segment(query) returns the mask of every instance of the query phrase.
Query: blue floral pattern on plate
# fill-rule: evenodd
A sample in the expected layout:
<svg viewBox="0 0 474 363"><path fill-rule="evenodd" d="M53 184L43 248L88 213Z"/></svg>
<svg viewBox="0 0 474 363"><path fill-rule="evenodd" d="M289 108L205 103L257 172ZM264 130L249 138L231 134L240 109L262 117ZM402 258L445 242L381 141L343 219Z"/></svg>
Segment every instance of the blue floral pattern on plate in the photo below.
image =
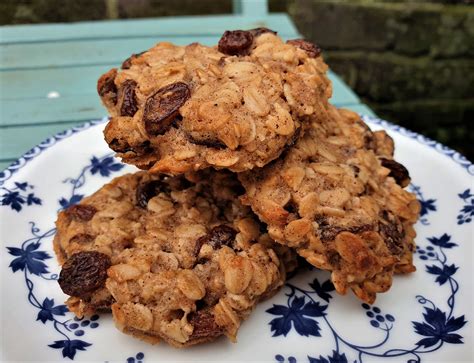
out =
<svg viewBox="0 0 474 363"><path fill-rule="evenodd" d="M42 205L42 200L36 196L32 189L34 189L34 186L29 184L26 182L18 183L20 182L15 182L15 187L7 188L3 186L0 187L0 191L5 192L0 197L1 205L9 207L17 212L20 212L25 204L25 202L27 206L36 205Z"/></svg>
<svg viewBox="0 0 474 363"><path fill-rule="evenodd" d="M461 193L458 194L458 198L462 199L465 204L460 211L457 217L457 224L461 225L466 223L470 223L471 222L474 215L474 194L471 194L470 189L467 189Z"/></svg>
<svg viewBox="0 0 474 363"><path fill-rule="evenodd" d="M454 317L455 299L460 286L454 276L459 267L454 264L449 264L444 250L453 248L459 245L451 241L451 236L444 234L439 237L433 237L426 239L431 243L425 248L417 247L417 252L421 260L435 262L431 265L426 265L426 272L436 276L435 282L440 286L449 283L450 293L447 299L448 311L443 311L431 300L421 295L416 296L417 302L425 306L421 321L412 321L414 332L424 337L415 343L413 347L382 350L389 341L395 318L392 314L384 314L379 307L366 304L361 305L370 321L371 326L384 332L383 340L368 346L362 346L352 342L336 331L326 313L329 304L324 305L319 299L328 303L332 297L330 293L334 290L329 279L321 284L317 279L308 284L310 289L303 288L287 283L290 292L285 295L288 297L286 305L275 305L266 312L279 317L271 319L269 324L274 337L281 335L286 336L293 329L301 336L308 336L321 337L321 330L320 323L325 323L333 335L335 348L330 355L317 358L308 356L309 363L342 362L347 362L346 354L350 351L356 353L357 359L353 362L362 363L365 356L384 358L405 356L409 356L408 363L421 362L421 355L439 350L444 344L464 344L461 335L457 333L467 322L464 315ZM276 362L285 362L285 357L278 353L275 357ZM287 362L298 362L294 356L289 356Z"/></svg>
<svg viewBox="0 0 474 363"><path fill-rule="evenodd" d="M85 328L96 329L99 325L98 320L99 316L95 315L88 319L79 319L75 316L73 319L61 320L57 317L65 316L69 309L64 305L55 305L54 299L46 297L41 301L34 291L35 284L32 279L33 274L45 280L57 281L58 276L54 274L49 275L48 267L45 261L53 257L45 251L39 250L42 241L53 236L55 232L55 227L43 233L36 226L34 222L30 222L32 237L22 243L21 248L13 247L7 247L8 253L14 257L9 266L13 272L23 271L28 294L28 300L30 304L39 310L36 320L40 321L44 324L51 321L55 330L65 339L57 340L47 346L55 349L61 350L62 356L73 360L78 351L84 351L93 344L83 340L71 338L72 334L77 337L85 336ZM66 208L79 202L84 195L76 193L85 183L88 172L92 175L98 174L103 177L108 177L114 172L120 171L125 165L116 162L112 155L108 154L99 158L92 156L90 164L83 168L77 178L69 178L64 181L72 185L71 195L59 200L60 209ZM26 188L28 184L24 183L17 188Z"/></svg>
<svg viewBox="0 0 474 363"><path fill-rule="evenodd" d="M325 351L308 352L304 357L299 354L279 354L275 351L271 357L278 362L290 362L305 361L323 363L364 361L368 358L404 357L410 362L420 362L421 358L441 349L444 345L464 346L466 334L464 328L467 323L466 316L459 311L459 264L448 260L447 253L460 247L454 230L448 234L430 234L427 245L417 248L416 254L421 262L427 264L417 273L432 277L433 284L438 287L436 300L423 294L415 297L413 306L421 306L418 317L412 320L412 332L419 337L411 345L400 348L386 348L391 341L394 325L400 322L400 316L382 306L361 305L360 314L368 319L368 329L384 335L369 345L355 344L350 336L344 336L344 331L338 331L333 323L333 315L329 312L336 298L332 284L326 279L313 278L303 287L288 283L285 301L276 298L272 307L268 308L266 316L270 317L268 332L270 339L289 339L295 335L307 339L332 341L332 346L326 346ZM35 222L29 222L31 237L15 246L11 241L7 250L10 257L9 270L16 274L22 273L29 304L36 310L32 318L42 325L51 326L59 339L53 340L47 345L67 359L76 359L81 351L94 351L95 343L88 332L99 327L99 315L84 320L73 318L65 306L47 294L41 294L34 288L40 284L54 284L58 276L51 272L55 259L42 242L51 242L55 229L40 229ZM23 215L22 211L31 210L25 206L41 208L49 198L35 193L29 179L23 180L12 177L41 153L62 140L105 121L94 121L56 135L31 150L0 174L0 200L5 209L16 215ZM91 156L87 164L76 177L66 178L63 183L71 186L70 191L55 199L59 210L80 201L87 192L82 191L90 177L109 178L124 168L109 153L101 157ZM365 121L379 125L423 144L450 158L470 175L474 175L474 166L461 155L427 138L382 120L364 117ZM422 204L422 228L429 228L429 217L443 210L437 194L425 197L420 184L410 186ZM471 223L473 211L474 198L469 189L464 188L454 197L463 202L456 221L458 225ZM144 360L144 352L127 358L127 362L139 362ZM448 290L444 304L439 300ZM4 186L11 179L9 187Z"/></svg>

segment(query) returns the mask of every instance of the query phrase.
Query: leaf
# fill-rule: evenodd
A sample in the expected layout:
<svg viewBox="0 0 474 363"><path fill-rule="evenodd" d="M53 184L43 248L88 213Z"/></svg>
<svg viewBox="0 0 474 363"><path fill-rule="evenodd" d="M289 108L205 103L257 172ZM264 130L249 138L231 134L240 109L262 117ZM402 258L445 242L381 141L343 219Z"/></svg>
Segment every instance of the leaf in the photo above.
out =
<svg viewBox="0 0 474 363"><path fill-rule="evenodd" d="M291 310L293 310L295 311L302 308L305 302L305 299L303 295L303 297L299 297L295 296L291 304Z"/></svg>
<svg viewBox="0 0 474 363"><path fill-rule="evenodd" d="M465 214L470 214L471 216L474 215L474 205L466 205L460 210ZM474 204L474 199L473 202Z"/></svg>
<svg viewBox="0 0 474 363"><path fill-rule="evenodd" d="M286 336L291 329L291 319L286 317L274 318L276 319L272 319L271 323L270 321L271 331L275 333L273 335L274 337L279 336L281 335Z"/></svg>
<svg viewBox="0 0 474 363"><path fill-rule="evenodd" d="M301 297L295 296L289 304L289 306L275 305L266 311L269 313L280 317L272 319L270 323L271 331L274 332L273 336L287 335L293 326L298 334L304 336L320 336L320 328L318 322L308 317L319 317L325 315L326 305L321 306L318 302L313 302L311 301L305 304L305 296Z"/></svg>
<svg viewBox="0 0 474 363"><path fill-rule="evenodd" d="M433 265L429 266L426 266L426 271L431 274L438 275L442 274L442 269L437 266Z"/></svg>
<svg viewBox="0 0 474 363"><path fill-rule="evenodd" d="M21 256L23 252L22 252L23 250L19 248L13 247L7 247L7 249L9 253L10 254L14 256Z"/></svg>
<svg viewBox="0 0 474 363"><path fill-rule="evenodd" d="M329 363L329 360L328 360L320 355L320 357L319 358L315 358L308 356L309 363Z"/></svg>
<svg viewBox="0 0 474 363"><path fill-rule="evenodd" d="M435 281L439 283L439 285L443 285L451 276L455 274L458 268L453 264L449 266L444 264L443 269L442 269L434 265L430 266L427 266L427 272L431 274L438 275L438 276Z"/></svg>
<svg viewBox="0 0 474 363"><path fill-rule="evenodd" d="M31 204L41 205L42 203L41 199L36 197L35 197L33 193L29 193L27 197L27 205L33 205Z"/></svg>
<svg viewBox="0 0 474 363"><path fill-rule="evenodd" d="M457 334L447 334L443 337L443 341L453 344L463 344L462 337L461 335Z"/></svg>
<svg viewBox="0 0 474 363"><path fill-rule="evenodd" d="M25 191L28 186L28 183L27 182L21 183L15 182L15 186L19 189L23 191Z"/></svg>
<svg viewBox="0 0 474 363"><path fill-rule="evenodd" d="M54 306L54 299L50 299L46 297L43 302L42 305L43 308L48 309L49 309Z"/></svg>
<svg viewBox="0 0 474 363"><path fill-rule="evenodd" d="M26 203L25 202L24 198L18 193L20 192L9 192L3 195L2 196L2 205L8 205L14 210L18 212L20 212L22 208L22 204Z"/></svg>
<svg viewBox="0 0 474 363"><path fill-rule="evenodd" d="M319 302L308 302L301 311L303 315L307 316L316 317L321 317L325 315L327 315L323 312L327 309L327 305L320 305Z"/></svg>
<svg viewBox="0 0 474 363"><path fill-rule="evenodd" d="M464 315L461 316L457 318L452 317L447 321L446 326L446 331L448 332L452 332L461 329L467 322L465 319Z"/></svg>
<svg viewBox="0 0 474 363"><path fill-rule="evenodd" d="M31 243L25 247L27 249L20 249L12 247L8 247L10 254L18 257L11 261L9 267L11 267L13 272L20 270L27 268L30 273L38 275L48 273L48 269L45 263L41 262L52 257L47 252L43 251L35 251L39 248L40 244L39 242L35 243Z"/></svg>
<svg viewBox="0 0 474 363"><path fill-rule="evenodd" d="M335 290L334 286L330 280L326 280L322 285L319 283L318 279L314 279L312 283L309 284L312 289L316 292L319 297L327 302L329 302L329 300L333 297L328 293Z"/></svg>
<svg viewBox="0 0 474 363"><path fill-rule="evenodd" d="M443 248L451 248L458 245L456 243L450 242L451 238L451 236L450 236L445 233L439 238L434 237L428 238L427 238L429 242L436 246Z"/></svg>
<svg viewBox="0 0 474 363"><path fill-rule="evenodd" d="M109 176L111 172L115 172L120 170L125 166L122 164L118 163L114 163L114 158L112 157L108 157L104 158L101 162L98 158L92 156L91 163L92 167L90 171L94 175L98 172L99 172L101 176L105 177Z"/></svg>
<svg viewBox="0 0 474 363"><path fill-rule="evenodd" d="M51 312L49 310L41 309L38 314L36 319L37 321L39 320L44 324L49 320L53 321L53 317Z"/></svg>
<svg viewBox="0 0 474 363"><path fill-rule="evenodd" d="M419 200L421 206L420 215L421 216L423 216L429 213L429 211L435 211L437 210L435 205L436 199L431 199L427 200Z"/></svg>
<svg viewBox="0 0 474 363"><path fill-rule="evenodd" d="M434 337L430 338L424 338L418 341L416 344L424 347L427 348L435 345L441 339Z"/></svg>
<svg viewBox="0 0 474 363"><path fill-rule="evenodd" d="M439 340L452 344L462 344L462 336L458 334L452 334L451 332L456 331L463 327L466 323L464 316L456 318L452 317L446 322L446 313L437 308L433 309L425 307L425 313L423 314L425 321L424 323L416 322L412 322L415 328L415 332L428 338L421 339L417 344L427 347L437 344Z"/></svg>
<svg viewBox="0 0 474 363"><path fill-rule="evenodd" d="M320 328L318 322L312 319L304 318L304 316L302 315L295 315L292 320L294 326L297 333L303 336L321 336L320 332Z"/></svg>
<svg viewBox="0 0 474 363"><path fill-rule="evenodd" d="M80 202L82 200L83 196L84 195L76 194L74 196L73 194L69 200L62 198L59 201L60 206L61 204L62 209L65 209Z"/></svg>
<svg viewBox="0 0 474 363"><path fill-rule="evenodd" d="M86 347L91 346L91 344L83 341L81 340L59 340L61 341L56 341L52 344L48 346L55 349L59 349L63 348L62 353L63 357L67 357L73 360L76 354L76 350L79 350L84 351Z"/></svg>
<svg viewBox="0 0 474 363"><path fill-rule="evenodd" d="M288 309L286 306L280 305L274 305L275 306L265 311L273 315L285 315Z"/></svg>
<svg viewBox="0 0 474 363"><path fill-rule="evenodd" d="M458 194L459 197L464 200L470 198L472 196L470 192L470 189L466 189L463 193Z"/></svg>
<svg viewBox="0 0 474 363"><path fill-rule="evenodd" d="M436 333L433 328L429 325L425 323L415 322L413 322L413 324L415 328L415 332L420 335L427 336L432 336L436 334Z"/></svg>
<svg viewBox="0 0 474 363"><path fill-rule="evenodd" d="M328 360L320 355L319 358L313 358L309 356L308 355L309 363L349 363L345 354L341 354L334 350L332 356L328 356Z"/></svg>

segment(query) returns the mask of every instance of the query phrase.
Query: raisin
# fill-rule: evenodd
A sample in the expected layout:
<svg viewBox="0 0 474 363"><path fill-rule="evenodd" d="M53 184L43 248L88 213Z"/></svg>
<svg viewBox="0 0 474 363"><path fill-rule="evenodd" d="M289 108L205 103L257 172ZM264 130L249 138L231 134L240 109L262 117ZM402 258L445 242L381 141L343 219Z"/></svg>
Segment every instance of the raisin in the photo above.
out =
<svg viewBox="0 0 474 363"><path fill-rule="evenodd" d="M288 40L287 43L297 47L303 50L307 53L309 57L313 58L317 58L321 53L321 49L316 45L310 42L303 39L296 39L292 40Z"/></svg>
<svg viewBox="0 0 474 363"><path fill-rule="evenodd" d="M406 187L410 182L410 178L408 170L401 164L397 162L394 160L384 158L380 158L382 166L386 168L390 169L390 171L389 176L394 178L397 184L398 184L403 187Z"/></svg>
<svg viewBox="0 0 474 363"><path fill-rule="evenodd" d="M353 226L344 227L338 226L320 225L320 239L324 242L331 241L335 239L338 234L345 231L350 232L356 234L372 229L372 225L367 225Z"/></svg>
<svg viewBox="0 0 474 363"><path fill-rule="evenodd" d="M66 211L67 216L75 220L80 221L90 221L97 211L97 210L94 206L82 204L76 204L78 205L74 205L67 208Z"/></svg>
<svg viewBox="0 0 474 363"><path fill-rule="evenodd" d="M237 232L232 228L228 226L224 225L220 225L215 227L207 234L197 239L194 252L197 257L201 248L203 244L209 244L214 250L221 248L222 244L231 247L235 239Z"/></svg>
<svg viewBox="0 0 474 363"><path fill-rule="evenodd" d="M169 192L168 186L160 180L152 180L141 184L137 187L136 194L136 203L139 207L143 208L147 208L148 201L152 198L157 195L161 192Z"/></svg>
<svg viewBox="0 0 474 363"><path fill-rule="evenodd" d="M259 27L249 30L249 32L255 37L257 37L261 35L262 34L267 33L271 33L275 35L277 34L277 32L272 30L265 27Z"/></svg>
<svg viewBox="0 0 474 363"><path fill-rule="evenodd" d="M137 58L141 55L145 53L145 50L144 52L136 53L138 54L133 54L122 63L121 68L124 69L129 69L132 65L132 61Z"/></svg>
<svg viewBox="0 0 474 363"><path fill-rule="evenodd" d="M122 104L120 110L121 116L130 116L130 117L134 116L138 109L135 90L137 83L132 80L126 80L121 86L120 92L121 94Z"/></svg>
<svg viewBox="0 0 474 363"><path fill-rule="evenodd" d="M403 239L405 235L403 228L400 222L396 220L384 220L379 223L379 233L383 238L387 247L393 255L399 255L403 250Z"/></svg>
<svg viewBox="0 0 474 363"><path fill-rule="evenodd" d="M85 244L92 242L94 240L94 236L91 235L86 233L79 233L71 238L69 241L70 243Z"/></svg>
<svg viewBox="0 0 474 363"><path fill-rule="evenodd" d="M333 268L337 268L340 264L341 260L341 256L334 250L329 250L328 253L328 261L331 265Z"/></svg>
<svg viewBox="0 0 474 363"><path fill-rule="evenodd" d="M132 152L138 155L144 155L152 152L152 148L150 146L150 141L147 140L137 145L131 146L126 140L114 138L108 143L111 149L118 153L123 153Z"/></svg>
<svg viewBox="0 0 474 363"><path fill-rule="evenodd" d="M101 76L98 81L97 86L97 92L101 97L105 97L106 95L110 96L115 105L117 101L117 88L114 81L118 71L114 68L109 71Z"/></svg>
<svg viewBox="0 0 474 363"><path fill-rule="evenodd" d="M83 251L72 255L64 264L60 273L58 283L65 294L85 299L89 297L96 290L104 286L107 278L107 270L111 264L109 256L96 251Z"/></svg>
<svg viewBox="0 0 474 363"><path fill-rule="evenodd" d="M166 86L160 89L147 99L145 106L143 118L145 129L148 134L153 136L163 134L173 122L178 115L179 108L190 98L191 94L190 89L186 83L178 82Z"/></svg>
<svg viewBox="0 0 474 363"><path fill-rule="evenodd" d="M215 338L223 334L224 330L215 322L214 316L210 308L205 308L207 309L200 310L194 313L190 314L189 322L194 328L192 335L190 336L190 340L195 340L205 338Z"/></svg>
<svg viewBox="0 0 474 363"><path fill-rule="evenodd" d="M254 37L250 31L234 30L236 31L225 31L218 43L218 50L223 53L229 55L247 55L251 46L252 46Z"/></svg>

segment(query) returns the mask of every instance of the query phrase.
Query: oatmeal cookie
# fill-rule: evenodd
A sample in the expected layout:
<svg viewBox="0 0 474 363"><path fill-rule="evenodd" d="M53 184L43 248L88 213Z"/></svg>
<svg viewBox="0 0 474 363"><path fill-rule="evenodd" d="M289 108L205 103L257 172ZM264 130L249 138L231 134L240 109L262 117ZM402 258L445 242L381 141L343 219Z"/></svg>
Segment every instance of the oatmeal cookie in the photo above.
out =
<svg viewBox="0 0 474 363"><path fill-rule="evenodd" d="M278 242L293 248L310 263L319 268L332 271L332 280L338 292L344 294L349 287L362 300L371 303L375 300L376 293L390 289L393 274L415 271L412 261L415 233L413 225L417 220L420 207L414 195L403 189L410 181L407 169L393 159L393 140L383 131L372 132L356 113L328 105L313 121L311 127L283 157L261 169L243 173L239 177L247 192L241 199L244 204L250 205L263 222L267 223L270 236Z"/></svg>
<svg viewBox="0 0 474 363"><path fill-rule="evenodd" d="M109 121L104 132L106 142L124 161L151 172L175 175L212 166L217 169L224 168L239 172L262 166L277 158L287 146L293 144L309 117L317 112L332 94L331 85L326 75L327 67L320 55L320 50L313 44L303 40L283 41L273 32L264 28L247 31L226 31L220 40L218 46L210 47L195 43L185 46L179 46L163 42L140 54L132 56L123 63L121 69L112 69L99 78L97 90L110 115Z"/></svg>
<svg viewBox="0 0 474 363"><path fill-rule="evenodd" d="M92 314L99 309L111 309L117 327L124 332L153 343L163 340L174 346L182 347L212 340L224 334L234 341L241 321L247 317L257 302L275 293L285 280L286 272L295 268L297 254L271 240L249 208L241 205L237 197L243 190L235 175L229 172L209 171L176 177L153 176L143 171L118 177L91 196L59 214L54 247L62 266L59 283L64 292L72 296L67 301L68 308L79 316Z"/></svg>

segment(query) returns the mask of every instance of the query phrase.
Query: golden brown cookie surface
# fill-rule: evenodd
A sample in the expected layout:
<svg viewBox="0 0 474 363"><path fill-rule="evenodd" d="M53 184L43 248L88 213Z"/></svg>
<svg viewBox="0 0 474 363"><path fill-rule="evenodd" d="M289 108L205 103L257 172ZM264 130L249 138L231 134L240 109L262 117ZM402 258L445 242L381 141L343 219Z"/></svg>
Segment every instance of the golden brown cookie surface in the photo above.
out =
<svg viewBox="0 0 474 363"><path fill-rule="evenodd" d="M243 190L235 175L227 172L207 172L174 178L153 176L143 172L118 177L91 196L59 214L54 245L60 262L64 263L59 282L64 291L72 295L67 302L69 309L78 315L90 315L99 310L111 309L117 326L122 331L154 343L162 340L179 347L210 341L224 334L234 341L241 321L245 319L258 301L275 293L284 282L287 269L292 269L295 263L295 255L274 243L261 229L258 221L249 208L241 205L237 196Z"/></svg>
<svg viewBox="0 0 474 363"><path fill-rule="evenodd" d="M317 113L321 107L321 100L327 101L331 94L331 87L326 75L327 67L315 46L302 40L286 43L268 29L257 29L253 31L241 31L225 32L217 47L209 47L194 43L187 46L178 46L168 43L160 43L142 54L133 56L124 62L121 70L113 69L99 79L98 92L111 117L104 133L106 142L126 162L155 173L179 174L208 167L223 168L238 172L262 166L277 158L288 144L292 143L310 115Z"/></svg>
<svg viewBox="0 0 474 363"><path fill-rule="evenodd" d="M247 193L242 198L244 204L250 205L263 222L267 223L270 236L278 242L296 249L299 254L316 267L332 271L332 280L339 294L351 288L359 298L370 303L374 301L376 293L389 290L394 272L410 272L415 270L412 261L415 232L412 225L417 221L420 206L414 195L402 189L409 183L408 171L393 159L393 142L384 131L371 132L356 113L327 105L325 111L315 118L310 128L282 158L261 169L239 174Z"/></svg>

